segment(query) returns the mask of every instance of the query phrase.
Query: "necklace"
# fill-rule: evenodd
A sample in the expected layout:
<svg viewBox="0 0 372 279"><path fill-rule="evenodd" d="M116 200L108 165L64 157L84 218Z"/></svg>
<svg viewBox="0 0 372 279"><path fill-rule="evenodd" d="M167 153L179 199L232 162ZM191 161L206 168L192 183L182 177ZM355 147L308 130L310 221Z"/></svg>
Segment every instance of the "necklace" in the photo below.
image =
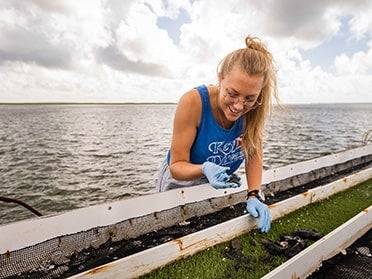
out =
<svg viewBox="0 0 372 279"><path fill-rule="evenodd" d="M217 89L219 87L216 87L216 97L215 99L217 112L219 118L221 122L222 127L226 130L225 123L224 123L222 115L219 107L218 102L219 91Z"/></svg>

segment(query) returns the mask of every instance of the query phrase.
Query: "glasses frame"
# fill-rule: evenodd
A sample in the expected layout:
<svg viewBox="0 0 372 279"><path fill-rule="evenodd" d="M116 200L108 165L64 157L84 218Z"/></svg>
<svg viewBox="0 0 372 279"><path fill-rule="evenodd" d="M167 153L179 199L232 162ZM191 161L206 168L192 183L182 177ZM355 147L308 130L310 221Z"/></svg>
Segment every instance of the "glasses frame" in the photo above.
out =
<svg viewBox="0 0 372 279"><path fill-rule="evenodd" d="M249 109L251 110L256 108L261 105L262 105L263 101L263 97L261 96L261 92L259 95L252 105L249 105L250 101L245 100L241 101L239 96L231 96L232 93L228 92L226 92L223 96L224 100L226 103L230 103L235 105L238 103L242 102L244 107L244 108ZM227 96L230 100L231 101L227 101L226 98ZM258 100L260 97L260 101Z"/></svg>

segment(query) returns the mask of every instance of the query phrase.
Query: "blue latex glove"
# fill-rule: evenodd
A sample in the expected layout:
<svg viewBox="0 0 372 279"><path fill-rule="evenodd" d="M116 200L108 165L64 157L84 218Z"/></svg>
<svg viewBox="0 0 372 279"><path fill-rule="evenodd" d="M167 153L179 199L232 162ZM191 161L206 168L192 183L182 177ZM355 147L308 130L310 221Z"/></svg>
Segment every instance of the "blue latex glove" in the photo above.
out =
<svg viewBox="0 0 372 279"><path fill-rule="evenodd" d="M246 210L255 218L259 218L258 228L262 231L261 232L267 233L269 230L271 226L270 213L268 206L256 198L249 198L246 203Z"/></svg>
<svg viewBox="0 0 372 279"><path fill-rule="evenodd" d="M235 188L240 186L241 182L240 181L237 183L233 182L229 182L229 180L231 176L226 172L230 170L229 169L228 167L223 167L211 162L204 162L202 166L202 171L204 175L205 175L212 187L216 189L231 188Z"/></svg>

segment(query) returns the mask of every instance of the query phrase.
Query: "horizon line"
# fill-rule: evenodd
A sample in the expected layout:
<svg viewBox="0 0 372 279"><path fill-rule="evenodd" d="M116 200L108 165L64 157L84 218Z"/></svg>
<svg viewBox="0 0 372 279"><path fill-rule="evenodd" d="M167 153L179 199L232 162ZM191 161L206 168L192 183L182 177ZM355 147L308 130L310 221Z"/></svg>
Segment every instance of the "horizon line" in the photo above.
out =
<svg viewBox="0 0 372 279"><path fill-rule="evenodd" d="M171 104L177 104L177 102L0 102L0 105L128 105L133 105L131 104L137 105L148 104L152 105ZM319 102L313 103L281 103L284 105L310 105L331 104L372 104L372 102ZM277 105L275 102L273 105Z"/></svg>

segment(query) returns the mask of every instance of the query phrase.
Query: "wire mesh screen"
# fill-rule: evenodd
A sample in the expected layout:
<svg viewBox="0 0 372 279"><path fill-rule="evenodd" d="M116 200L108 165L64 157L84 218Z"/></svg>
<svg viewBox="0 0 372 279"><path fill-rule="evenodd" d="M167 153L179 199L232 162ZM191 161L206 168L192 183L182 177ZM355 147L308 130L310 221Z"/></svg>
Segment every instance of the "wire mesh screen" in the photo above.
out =
<svg viewBox="0 0 372 279"><path fill-rule="evenodd" d="M214 212L241 202L245 200L245 191L232 195L215 198L180 206L167 210L123 221L109 226L99 227L73 234L60 236L41 243L36 244L26 248L15 251L11 251L0 255L0 278L59 278L68 273L72 269L76 271L88 269L84 262L89 261L92 266L92 260L97 259L97 264L102 264L102 260L124 245L129 253L142 250L138 237L149 233L157 231L165 227L169 227L184 222L190 218Z"/></svg>
<svg viewBox="0 0 372 279"><path fill-rule="evenodd" d="M339 254L323 263L321 268L320 268L310 276L307 278L309 279L365 279L372 278L372 232L370 229L364 236L359 239L352 245L346 250L346 254Z"/></svg>

